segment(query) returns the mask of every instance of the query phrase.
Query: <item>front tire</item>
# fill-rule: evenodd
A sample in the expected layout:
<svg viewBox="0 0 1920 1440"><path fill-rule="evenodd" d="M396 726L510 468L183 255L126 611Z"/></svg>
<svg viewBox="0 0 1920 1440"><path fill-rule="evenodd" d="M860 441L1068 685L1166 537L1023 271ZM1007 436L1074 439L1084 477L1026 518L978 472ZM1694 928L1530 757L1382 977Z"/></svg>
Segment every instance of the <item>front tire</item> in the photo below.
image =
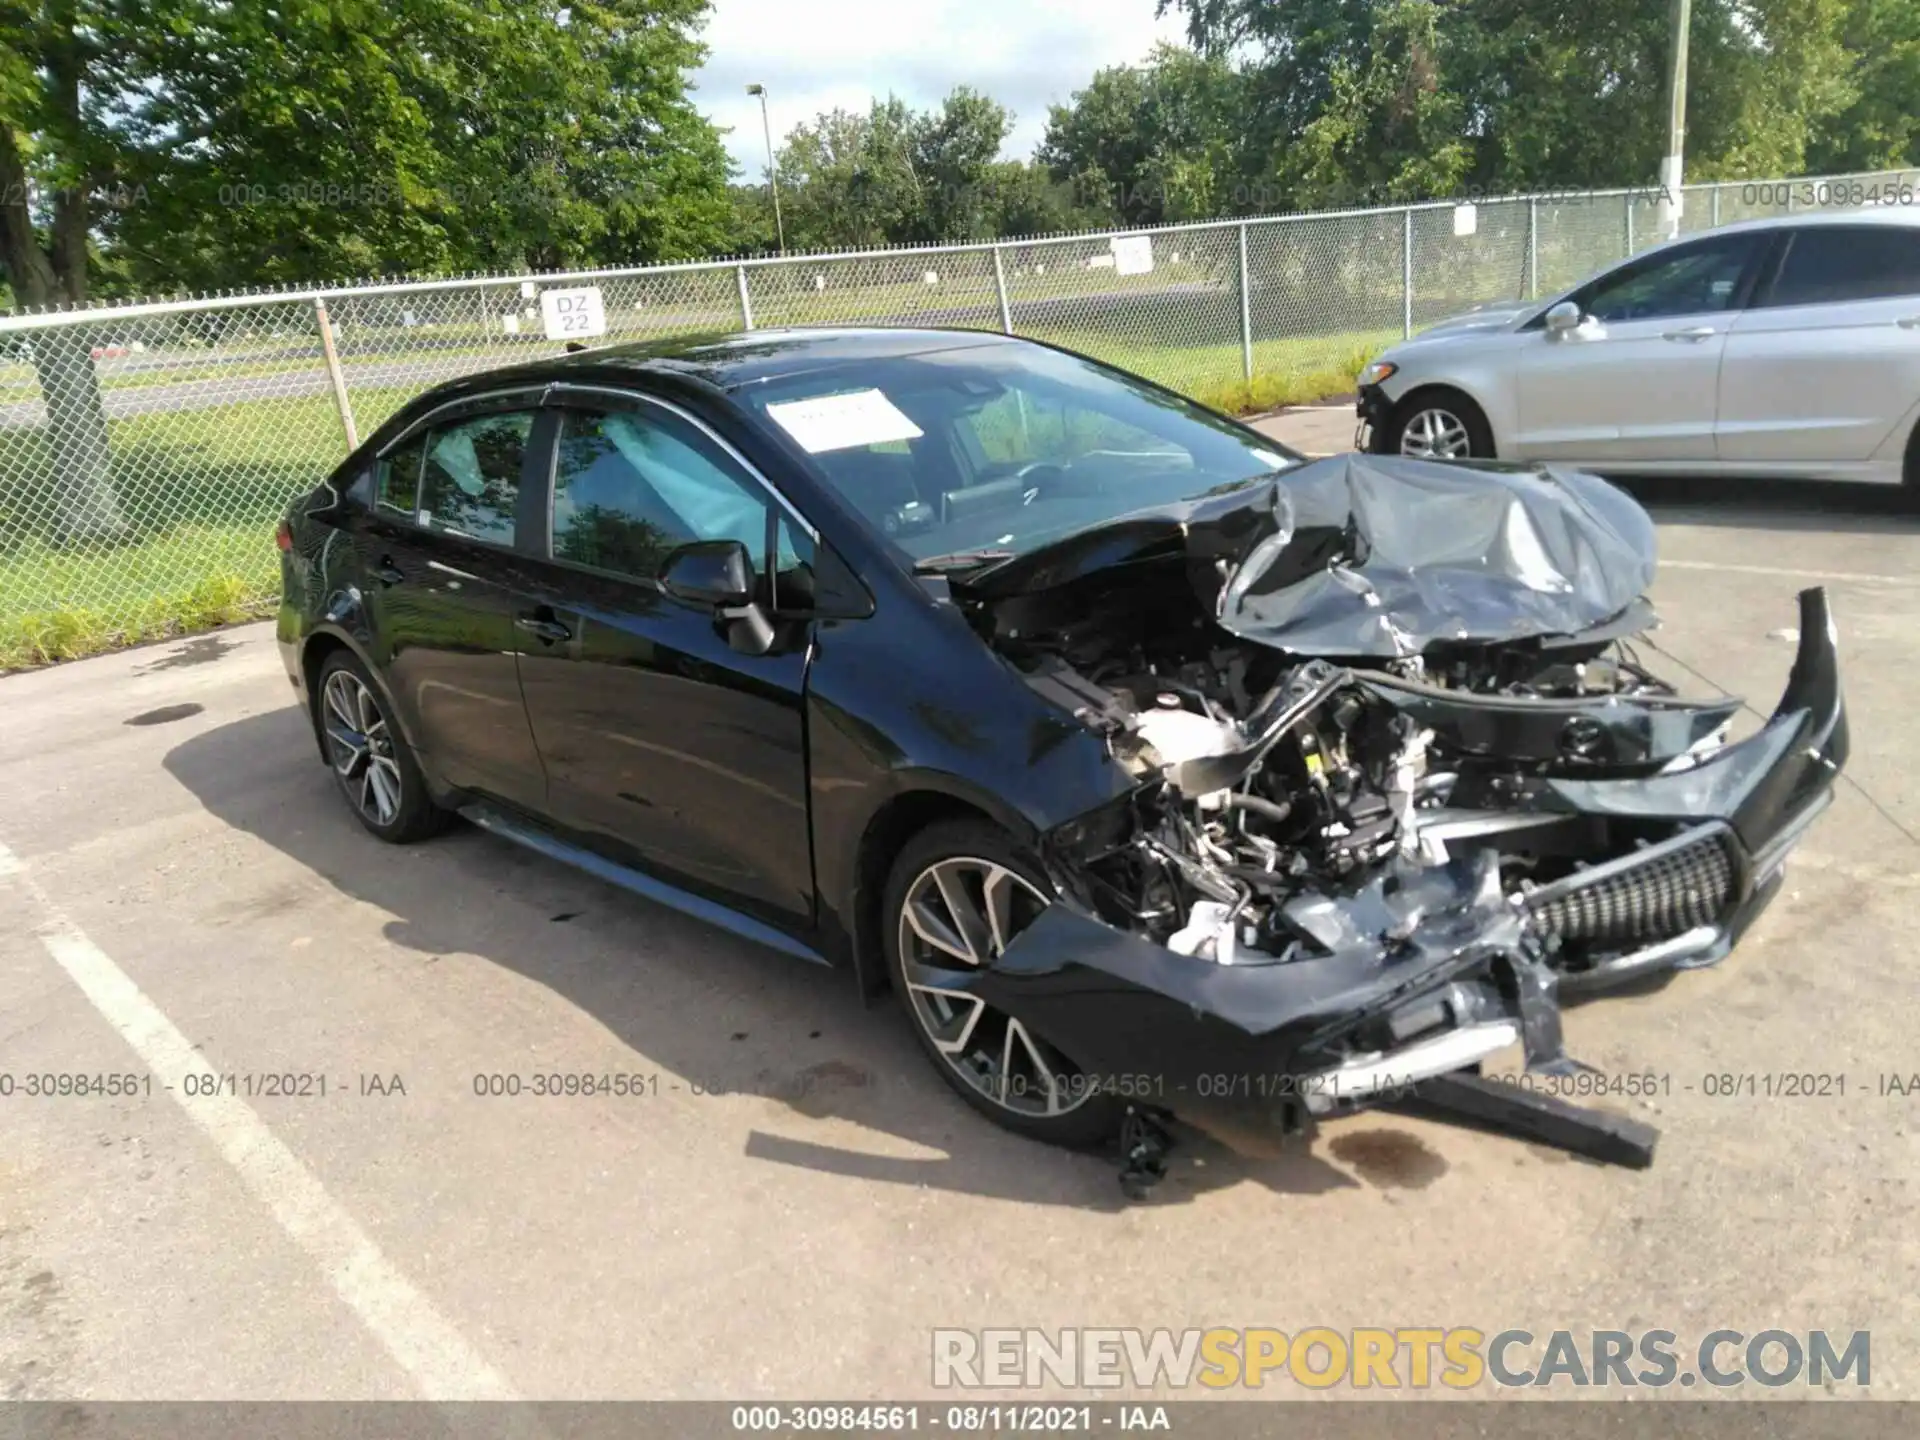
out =
<svg viewBox="0 0 1920 1440"><path fill-rule="evenodd" d="M1911 510L1920 510L1920 422L1916 422L1907 446L1903 461L1902 488L1905 507Z"/></svg>
<svg viewBox="0 0 1920 1440"><path fill-rule="evenodd" d="M893 987L917 1039L944 1081L972 1107L1000 1126L1033 1139L1075 1148L1096 1146L1118 1134L1123 1112L1116 1098L1098 1090L1083 1070L1026 1025L965 992L967 975L991 963L1050 902L1050 889L1037 864L996 827L983 821L956 821L932 825L907 843L893 867L883 898L883 938Z"/></svg>
<svg viewBox="0 0 1920 1440"><path fill-rule="evenodd" d="M317 703L329 766L351 810L368 831L388 843L410 843L443 829L448 814L433 803L419 766L381 694L358 659L343 649L327 657L320 671Z"/></svg>
<svg viewBox="0 0 1920 1440"><path fill-rule="evenodd" d="M1431 387L1416 391L1404 398L1389 417L1381 450L1414 458L1437 459L1495 458L1496 452L1490 424L1481 408L1464 393L1445 387Z"/></svg>

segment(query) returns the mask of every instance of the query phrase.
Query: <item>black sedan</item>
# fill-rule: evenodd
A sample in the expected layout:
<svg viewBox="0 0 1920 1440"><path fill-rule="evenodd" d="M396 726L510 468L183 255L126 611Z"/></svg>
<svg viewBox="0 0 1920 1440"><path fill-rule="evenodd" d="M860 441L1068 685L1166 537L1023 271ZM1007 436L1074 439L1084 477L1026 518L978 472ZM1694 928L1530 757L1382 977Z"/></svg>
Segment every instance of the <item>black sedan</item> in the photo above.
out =
<svg viewBox="0 0 1920 1440"><path fill-rule="evenodd" d="M1514 1121L1516 1097L1459 1089L1488 1055L1518 1043L1533 1072L1565 1072L1558 994L1718 960L1778 887L1786 853L1826 803L1848 747L1831 625L1819 591L1800 596L1801 648L1779 708L1751 737L1729 740L1736 700L1685 701L1634 657L1655 557L1651 522L1624 494L1581 472L1362 455L1308 462L1262 435L1132 376L1043 345L972 332L771 331L668 347L612 347L451 382L407 405L283 521L282 653L343 796L369 832L394 843L424 838L454 815L792 955L849 969L868 995L891 987L938 1072L974 1107L1023 1134L1081 1145L1119 1133L1150 1169L1161 1117L1190 1103L1254 1103L1289 1125L1387 1099L1447 1094L1483 1118ZM1518 1116L1563 1144L1620 1134L1565 1106Z"/></svg>

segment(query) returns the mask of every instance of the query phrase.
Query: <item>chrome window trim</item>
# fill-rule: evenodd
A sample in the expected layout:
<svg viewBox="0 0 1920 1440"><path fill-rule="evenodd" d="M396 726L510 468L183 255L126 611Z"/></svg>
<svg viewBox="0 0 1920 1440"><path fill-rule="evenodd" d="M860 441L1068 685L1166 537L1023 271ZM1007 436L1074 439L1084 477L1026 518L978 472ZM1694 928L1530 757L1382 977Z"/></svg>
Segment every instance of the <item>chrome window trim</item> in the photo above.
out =
<svg viewBox="0 0 1920 1440"><path fill-rule="evenodd" d="M537 412L545 395L552 387L546 384L517 386L509 389L453 398L435 406L414 420L403 431L381 446L374 456L376 463L432 425L435 420L446 412L459 407L508 400L524 396L530 398L524 408Z"/></svg>

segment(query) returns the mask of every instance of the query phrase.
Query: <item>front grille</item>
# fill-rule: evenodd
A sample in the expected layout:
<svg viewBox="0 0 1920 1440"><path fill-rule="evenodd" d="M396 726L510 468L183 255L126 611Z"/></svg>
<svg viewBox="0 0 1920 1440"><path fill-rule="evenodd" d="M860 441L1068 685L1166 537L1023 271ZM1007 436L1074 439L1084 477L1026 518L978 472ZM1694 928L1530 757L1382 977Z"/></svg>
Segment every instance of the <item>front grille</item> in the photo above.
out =
<svg viewBox="0 0 1920 1440"><path fill-rule="evenodd" d="M1537 890L1522 901L1533 930L1547 941L1654 942L1720 922L1734 897L1735 864L1728 833L1716 826L1596 869L1591 876L1576 875Z"/></svg>

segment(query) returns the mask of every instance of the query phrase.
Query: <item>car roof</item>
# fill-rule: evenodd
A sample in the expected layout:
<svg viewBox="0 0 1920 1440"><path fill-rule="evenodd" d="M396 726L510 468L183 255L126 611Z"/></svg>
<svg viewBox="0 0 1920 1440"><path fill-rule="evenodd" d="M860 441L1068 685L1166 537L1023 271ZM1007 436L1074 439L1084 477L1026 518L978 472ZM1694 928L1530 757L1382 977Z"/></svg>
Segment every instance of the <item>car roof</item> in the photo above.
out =
<svg viewBox="0 0 1920 1440"><path fill-rule="evenodd" d="M681 376L727 391L764 380L876 360L897 359L945 351L1015 345L1023 343L997 334L960 329L850 328L771 329L592 347L514 368L516 381L602 379L617 378L621 373Z"/></svg>
<svg viewBox="0 0 1920 1440"><path fill-rule="evenodd" d="M1786 227L1866 224L1873 225L1920 226L1920 208L1909 205L1872 204L1855 207L1813 211L1803 211L1751 220L1732 222L1715 228L1712 233L1746 230L1766 230Z"/></svg>
<svg viewBox="0 0 1920 1440"><path fill-rule="evenodd" d="M1901 205L1872 205L1852 208L1801 212L1737 221L1685 231L1676 237L1640 253L1720 235L1772 231L1790 228L1858 225L1920 227L1920 207Z"/></svg>

